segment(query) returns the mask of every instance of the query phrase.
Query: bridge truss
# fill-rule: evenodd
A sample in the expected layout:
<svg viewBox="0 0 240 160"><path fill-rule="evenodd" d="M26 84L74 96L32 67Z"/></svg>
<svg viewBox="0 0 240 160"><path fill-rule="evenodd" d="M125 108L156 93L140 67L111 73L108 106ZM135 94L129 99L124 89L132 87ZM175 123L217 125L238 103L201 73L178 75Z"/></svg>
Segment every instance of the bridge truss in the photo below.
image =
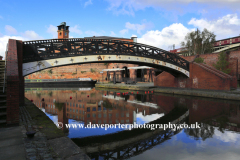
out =
<svg viewBox="0 0 240 160"><path fill-rule="evenodd" d="M175 54L169 52L159 48L139 43L132 42L126 41L115 40L103 39L87 39L73 38L71 39L51 39L47 40L25 41L23 43L23 63L45 60L60 58L67 57L81 56L94 55L99 55L99 59L102 58L100 55L125 55L141 57L152 58L162 61L167 62L182 68L189 71L189 62Z"/></svg>
<svg viewBox="0 0 240 160"><path fill-rule="evenodd" d="M100 153L89 153L90 158L95 160L102 159L111 160L128 159L131 157L136 156L154 147L155 146L160 144L166 141L167 140L171 139L171 137L179 133L182 130L178 130L174 131L169 129L165 131L164 131L159 134L144 140L140 141L136 143L130 144L126 146L116 149L117 150L108 151Z"/></svg>

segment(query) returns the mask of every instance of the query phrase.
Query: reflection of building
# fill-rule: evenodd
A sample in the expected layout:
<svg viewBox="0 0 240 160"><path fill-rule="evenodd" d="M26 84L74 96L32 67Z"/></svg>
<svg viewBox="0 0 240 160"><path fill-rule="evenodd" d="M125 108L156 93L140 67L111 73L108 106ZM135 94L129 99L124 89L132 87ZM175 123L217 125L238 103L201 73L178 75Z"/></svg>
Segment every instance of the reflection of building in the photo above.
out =
<svg viewBox="0 0 240 160"><path fill-rule="evenodd" d="M144 102L137 101L137 95L127 95L123 97L119 96L114 96L113 92L106 93L108 92L97 91L93 89L89 91L52 91L28 91L24 94L27 98L32 100L37 107L41 108L45 108L45 112L54 115L58 115L58 122L62 122L64 124L68 123L68 119L73 119L77 121L83 121L85 125L90 122L93 124L116 124L120 123L125 124L134 123L136 120L136 113L140 112L144 115L150 115L156 113L162 113L162 109L155 106L151 101L151 95L143 95L146 97L143 97ZM62 104L63 102L64 106L60 108L57 106L55 102ZM107 98L107 95L116 97L112 99ZM152 104L155 108L147 106ZM122 98L122 99L117 100L117 97ZM42 102L42 98L44 98L44 102Z"/></svg>

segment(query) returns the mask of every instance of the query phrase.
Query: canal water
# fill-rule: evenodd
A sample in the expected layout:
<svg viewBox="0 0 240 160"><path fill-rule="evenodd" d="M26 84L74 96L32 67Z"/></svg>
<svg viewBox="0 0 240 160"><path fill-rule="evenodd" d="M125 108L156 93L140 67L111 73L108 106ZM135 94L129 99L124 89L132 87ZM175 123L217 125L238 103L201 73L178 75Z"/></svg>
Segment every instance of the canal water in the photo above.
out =
<svg viewBox="0 0 240 160"><path fill-rule="evenodd" d="M91 159L130 159L134 160L185 159L193 160L208 159L214 160L227 159L239 159L240 155L239 149L240 145L240 103L236 101L231 101L216 99L159 94L149 91L140 92L134 91L100 90L93 88L25 88L25 96L30 100L51 119L54 123L59 125L63 132L85 151ZM135 127L137 126L151 126L151 124L164 124L169 125L169 121L179 122L179 124L187 124L193 128L188 127L176 129L141 129ZM111 128L105 128L107 123ZM131 124L135 125L134 129L132 128ZM106 125L101 128L102 124Z"/></svg>

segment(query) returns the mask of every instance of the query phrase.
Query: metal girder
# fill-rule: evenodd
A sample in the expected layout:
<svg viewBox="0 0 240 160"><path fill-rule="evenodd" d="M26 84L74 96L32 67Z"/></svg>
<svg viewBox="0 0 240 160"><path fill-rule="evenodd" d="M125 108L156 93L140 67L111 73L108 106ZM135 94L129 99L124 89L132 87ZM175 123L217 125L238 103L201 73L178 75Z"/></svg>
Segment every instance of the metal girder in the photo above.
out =
<svg viewBox="0 0 240 160"><path fill-rule="evenodd" d="M125 55L138 56L143 57L152 58L173 64L189 71L189 62L175 54L156 47L151 46L144 44L126 41L115 40L103 39L89 39L73 38L71 39L50 39L46 40L26 41L23 42L23 63L52 59L58 58L78 56L95 55Z"/></svg>

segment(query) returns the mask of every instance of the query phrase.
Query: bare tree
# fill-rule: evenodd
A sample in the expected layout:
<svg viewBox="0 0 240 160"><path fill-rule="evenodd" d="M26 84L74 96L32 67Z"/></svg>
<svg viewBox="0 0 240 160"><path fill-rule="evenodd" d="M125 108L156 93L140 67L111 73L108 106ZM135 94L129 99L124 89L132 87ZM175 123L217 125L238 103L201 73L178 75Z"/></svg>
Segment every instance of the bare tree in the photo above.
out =
<svg viewBox="0 0 240 160"><path fill-rule="evenodd" d="M202 32L197 29L197 31L195 31L188 33L185 37L185 41L181 42L182 51L189 55L203 54L207 53L212 52L212 50L214 46L213 43L214 45L216 35L212 32L209 31L205 28Z"/></svg>

